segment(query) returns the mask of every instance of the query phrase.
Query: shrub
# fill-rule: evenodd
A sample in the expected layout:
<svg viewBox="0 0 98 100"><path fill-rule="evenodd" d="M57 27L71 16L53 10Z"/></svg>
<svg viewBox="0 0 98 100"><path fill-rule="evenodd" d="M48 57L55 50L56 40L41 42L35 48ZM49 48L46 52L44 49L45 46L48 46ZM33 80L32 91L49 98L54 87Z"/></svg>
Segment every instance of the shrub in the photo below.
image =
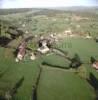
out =
<svg viewBox="0 0 98 100"><path fill-rule="evenodd" d="M92 64L97 60L95 58L91 56L90 61Z"/></svg>
<svg viewBox="0 0 98 100"><path fill-rule="evenodd" d="M78 68L82 63L78 54L75 54L73 58L72 57L70 67L74 68Z"/></svg>
<svg viewBox="0 0 98 100"><path fill-rule="evenodd" d="M79 66L81 67L78 67L77 72L77 76L78 74L81 78L88 79L86 68L83 66Z"/></svg>

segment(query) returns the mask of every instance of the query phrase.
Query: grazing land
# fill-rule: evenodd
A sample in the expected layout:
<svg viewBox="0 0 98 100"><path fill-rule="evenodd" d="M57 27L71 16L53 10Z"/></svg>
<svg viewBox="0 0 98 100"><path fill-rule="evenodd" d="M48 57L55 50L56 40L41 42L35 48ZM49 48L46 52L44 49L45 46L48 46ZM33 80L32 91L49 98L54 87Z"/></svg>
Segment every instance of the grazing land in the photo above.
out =
<svg viewBox="0 0 98 100"><path fill-rule="evenodd" d="M86 8L78 10L72 8L68 9L64 8L54 8L52 9L12 9L14 10L6 9L0 9L0 100L57 100L98 100L98 70L93 67L93 63L91 62L91 58L95 59L94 65L98 60L98 8ZM37 51L38 43L41 38L45 38L44 40L48 38L53 39L53 43L50 47L47 53L43 54ZM22 60L18 61L17 59L17 50L20 45L25 39L26 43L26 51L24 56ZM33 51L33 60L30 59L30 56Z"/></svg>

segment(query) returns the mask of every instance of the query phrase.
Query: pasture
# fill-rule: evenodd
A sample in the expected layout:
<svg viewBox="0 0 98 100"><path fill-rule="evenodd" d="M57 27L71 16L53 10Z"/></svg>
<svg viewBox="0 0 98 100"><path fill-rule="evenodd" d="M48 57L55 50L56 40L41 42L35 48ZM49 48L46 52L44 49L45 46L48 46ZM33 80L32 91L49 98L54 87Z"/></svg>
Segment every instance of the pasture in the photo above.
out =
<svg viewBox="0 0 98 100"><path fill-rule="evenodd" d="M96 97L94 97L94 92L92 88L87 82L76 75L72 72L65 71L61 69L57 69L49 67L48 65L48 67L44 66L41 77L40 76L40 81L38 87L38 100L47 100L45 99L52 100L92 100Z"/></svg>
<svg viewBox="0 0 98 100"><path fill-rule="evenodd" d="M4 41L6 45L5 46L1 43L5 44L1 40L0 49L0 100L98 100L98 72L93 68L92 67L90 60L91 57L94 57L97 61L98 59L98 42L95 41L95 37L98 37L98 13L95 13L95 11L91 11L91 13L86 11L80 12L78 11L76 12L61 10L36 9L33 11L29 9L29 11L25 9L23 11L21 10L18 14L18 10L6 11L1 10L0 17L0 40L3 36ZM60 56L62 55L52 52L47 55L48 54L38 56L36 60L32 61L31 60L26 58L21 61L17 63L15 61L15 57L14 52L22 40L24 35L25 36L29 36L29 34L38 37L33 40L39 40L40 35L44 35L47 36L50 34L56 33L56 35L61 34L62 38L65 33L63 33L67 30L71 30L74 35L75 33L76 37L71 37L67 36L60 41L59 41L54 45L58 50L64 54L64 56ZM75 54L78 54L82 62L82 65L75 69L70 67L71 61L67 59L68 56L71 60L73 58ZM16 29L16 30L20 29L23 34L22 36L14 38L11 37L10 33L5 32L10 29L9 28L10 26ZM33 52L37 47L35 45L35 41L27 47L31 47ZM87 35L89 35L93 38L89 39L87 39L83 38ZM67 51L67 58L64 52L66 53ZM7 48L8 45L11 48ZM8 43L6 39L10 40L8 41Z"/></svg>
<svg viewBox="0 0 98 100"><path fill-rule="evenodd" d="M98 58L98 43L97 43L92 39L77 38L72 38L69 37L65 38L63 42L58 44L57 47L64 51L67 51L68 52L70 56L74 56L75 53L79 54L80 57L84 63L89 63L90 61L90 57L92 56L96 58L97 60Z"/></svg>
<svg viewBox="0 0 98 100"><path fill-rule="evenodd" d="M81 79L78 74L76 74L74 69L70 70L69 71L69 66L70 62L66 59L58 55L54 54L49 55L47 56L43 56L32 62L33 61L26 60L28 61L23 61L19 63L16 63L14 58L10 50L6 50L6 48L0 48L0 57L1 55L0 62L0 96L2 97L6 95L7 94L12 94L13 96L12 95L13 100L31 100L33 97L33 91L36 86L36 82L40 71L40 65L42 69L42 70L37 88L37 99L40 100L46 100L47 96L48 98L48 100L62 100L60 99L65 100L66 98L70 100L77 100L81 98L81 100L94 100L95 96L94 92L94 88L93 86L89 84L89 82L84 79ZM90 73L94 73L93 74L96 78L97 79L98 78L98 74L91 66L89 62L90 58L90 56L94 56L97 60L98 58L98 53L97 55L98 47L97 43L93 40L89 40L77 38L66 38L62 43L58 44L60 49L65 50L63 51L68 51L68 53L72 58L75 53L79 54L79 55L84 63L84 65L83 65L85 68L87 77L89 77ZM44 65L43 62L47 64L48 65ZM7 53L10 56L6 56ZM85 92L82 91L86 90L85 91ZM70 44L71 42L71 46ZM62 46L63 43L63 47ZM65 44L65 48L64 46ZM93 49L92 47L93 45Z"/></svg>

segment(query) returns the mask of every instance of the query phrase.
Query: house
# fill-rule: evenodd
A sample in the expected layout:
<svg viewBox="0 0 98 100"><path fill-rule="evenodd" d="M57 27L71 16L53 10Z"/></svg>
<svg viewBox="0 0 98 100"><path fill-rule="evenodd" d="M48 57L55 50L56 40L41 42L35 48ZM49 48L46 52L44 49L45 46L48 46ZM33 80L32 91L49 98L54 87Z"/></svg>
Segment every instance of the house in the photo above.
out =
<svg viewBox="0 0 98 100"><path fill-rule="evenodd" d="M70 29L66 30L63 32L67 35L71 35L72 34L72 30Z"/></svg>
<svg viewBox="0 0 98 100"><path fill-rule="evenodd" d="M84 38L89 39L93 38L92 37L88 35Z"/></svg>
<svg viewBox="0 0 98 100"><path fill-rule="evenodd" d="M49 37L52 43L54 41L57 42L58 41L57 36L57 34L55 32L54 34L50 34Z"/></svg>
<svg viewBox="0 0 98 100"><path fill-rule="evenodd" d="M97 71L98 69L98 61L95 61L92 65L92 67L96 69Z"/></svg>
<svg viewBox="0 0 98 100"><path fill-rule="evenodd" d="M17 62L21 61L24 57L26 52L26 42L24 41L19 45L18 50L18 54L17 55L16 62Z"/></svg>
<svg viewBox="0 0 98 100"><path fill-rule="evenodd" d="M47 53L49 50L49 48L47 47L43 47L39 48L36 50L43 54Z"/></svg>
<svg viewBox="0 0 98 100"><path fill-rule="evenodd" d="M31 60L35 60L36 58L34 53L32 51L30 58Z"/></svg>
<svg viewBox="0 0 98 100"><path fill-rule="evenodd" d="M38 42L39 48L36 50L39 52L43 54L47 53L50 49L49 48L49 40L47 39L43 39L39 40L39 44Z"/></svg>

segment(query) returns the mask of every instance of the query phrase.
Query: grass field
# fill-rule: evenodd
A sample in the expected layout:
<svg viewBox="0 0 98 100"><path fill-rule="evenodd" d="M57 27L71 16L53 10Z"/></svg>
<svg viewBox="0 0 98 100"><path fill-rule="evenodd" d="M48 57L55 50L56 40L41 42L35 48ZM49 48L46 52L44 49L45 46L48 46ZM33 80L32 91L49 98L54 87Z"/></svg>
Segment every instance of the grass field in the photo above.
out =
<svg viewBox="0 0 98 100"><path fill-rule="evenodd" d="M94 91L92 87L88 84L88 82L82 79L81 79L72 72L68 71L61 69L57 69L57 67L60 68L68 68L69 64L69 61L68 61L64 58L54 54L45 57L43 56L40 61L40 59L39 59L33 62L29 61L26 61L18 63L13 62L13 57L9 56L6 57L5 55L11 53L10 50L7 50L3 48L0 48L0 56L4 57L2 58L4 59L0 59L0 94L1 96L8 92L8 91L12 91L13 89L19 81L23 78L23 82L21 83L19 87L17 87L17 92L15 93L13 98L16 100L31 100L33 91L32 87L35 86L37 77L38 77L39 71L39 64L40 66L41 62L45 62L49 64L47 65L51 65L51 67L48 66L48 67L43 66L43 70L41 75L38 87L38 100L46 100L47 97L52 100L64 100L67 98L70 100L79 100L80 96L81 96L81 100L94 100ZM72 56L75 54L73 53L78 53L82 60L83 61L87 63L89 62L90 58L90 56L94 56L94 57L98 58L97 52L98 48L97 44L96 42L92 40L78 39L67 38L63 43L63 44L64 45L60 44L61 47L59 48L66 51L68 51L70 56ZM83 65L85 66L88 73L93 73L96 78L98 78L98 73L88 65ZM85 89L85 93L80 91L84 91ZM93 45L93 49L92 47ZM56 70L55 68L56 66Z"/></svg>
<svg viewBox="0 0 98 100"><path fill-rule="evenodd" d="M0 80L0 96L4 96L6 92L7 94L8 90L10 92L12 92L13 88L15 88L15 86L23 77L23 82L19 84L21 85L18 88L17 86L17 91L14 95L14 99L17 100L27 100L32 98L32 94L33 90L32 88L34 84L35 86L37 75L38 77L39 69L39 61L32 62L28 61L22 62L20 63L16 63L11 60L13 59L9 59L9 57L1 59L0 60L0 75L1 73ZM4 51L3 53L4 48L2 51L2 48L0 53L2 54L0 54L1 56L4 55Z"/></svg>
<svg viewBox="0 0 98 100"><path fill-rule="evenodd" d="M98 59L98 43L97 43L92 39L88 40L90 39L76 38L65 38L65 40L56 47L58 47L63 50L69 52L69 55L72 56L76 53L79 54L79 55L84 63L89 63L90 59L91 56L96 57L94 58Z"/></svg>
<svg viewBox="0 0 98 100"><path fill-rule="evenodd" d="M65 100L66 98L69 100L94 100L95 95L94 92L94 87L88 83L85 79L80 79L82 78L78 76L80 75L75 74L73 70L72 71L67 69L69 66L70 62L65 59L66 58L61 57L58 55L54 54L46 56L44 56L32 62L28 60L18 63L14 62L14 58L15 59L12 55L11 51L14 51L4 48L0 48L0 56L4 58L0 58L0 96L5 96L5 94L10 92L14 94L13 99L14 100L31 100L33 97L32 92L33 94L33 87L36 86L37 77L38 77L40 69L39 68L40 64L43 62L47 63L49 65L42 65L42 72L40 76L39 82L37 90L37 96L38 100L46 100L48 97L48 100ZM94 56L97 60L98 58L98 53L97 55L98 47L97 43L93 40L88 40L75 38L67 38L63 43L59 44L59 48L65 51L69 51L68 52L71 58L76 53L78 53L82 60L82 61L86 63L83 66L87 69L85 69L88 76L87 76L88 78L91 72L97 80L98 78L98 73L88 64L90 59L90 56ZM13 93L14 89L16 89L15 92L14 91ZM96 82L95 86L97 84ZM93 45L93 49L92 47ZM8 57L7 55L8 53ZM18 87L17 85L18 83Z"/></svg>
<svg viewBox="0 0 98 100"><path fill-rule="evenodd" d="M96 12L90 13L83 11L85 12L81 12L77 11L76 12L60 10L56 10L40 9L42 10L38 9L34 9L32 10L28 9L29 11L30 12L25 12L26 9L25 8L23 13L19 13L7 14L9 15L5 14L3 15L1 9L1 13L0 18L2 26L2 30L4 31L9 27L9 23L11 25L17 26L19 29L23 29L21 30L25 32L28 31L29 33L36 34L43 34L56 33L54 32L59 33L64 32L66 30L70 29L73 31L71 32L77 33L81 33L86 34L90 33L90 35L94 37L98 36L97 31L98 33L97 25L98 27L98 17L97 19L98 15ZM79 20L77 19L80 18ZM79 27L76 26L81 26ZM13 9L12 11L14 11Z"/></svg>
<svg viewBox="0 0 98 100"><path fill-rule="evenodd" d="M38 89L38 100L47 100L45 99L52 100L94 100L94 92L92 88L85 80L81 79L72 72L64 71L65 70L56 69L49 67L44 67L41 75L39 84Z"/></svg>
<svg viewBox="0 0 98 100"><path fill-rule="evenodd" d="M92 13L86 11L82 12L76 11L78 12L66 11L62 10L35 9L34 11L26 9L22 10L18 14L18 8L16 11L15 9L11 11L9 10L4 10L6 11L1 10L0 19L0 29L1 29L0 33L0 37L5 36L3 37L11 38L10 34L6 32L9 28L10 26L14 26L19 28L19 29L23 31L24 34L29 35L29 33L33 35L45 35L56 33L57 34L63 33L67 30L71 30L73 34L77 36L72 38L68 37L67 37L63 40L56 43L58 44L53 47L57 46L56 48L60 49L61 51L68 52L68 57L73 58L75 54L78 54L83 64L78 68L77 69L73 69L69 67L71 61L67 60L65 56L63 57L59 55L56 53L52 53L48 55L44 55L38 58L34 61L30 61L30 59L26 59L26 58L22 61L18 63L15 62L15 58L13 54L14 50L15 50L22 40L23 37L18 38L13 40L7 45L13 48L10 48L0 47L0 100L6 100L2 98L4 97L7 100L61 100L98 100L98 72L94 69L92 67L90 62L90 58L91 56L97 59L98 61L98 42L95 42L94 38L98 36L98 15L97 11L91 12ZM88 35L92 36L92 39L86 39L82 38L86 35ZM79 33L80 34L84 35L81 37L77 37ZM9 97L11 96L12 98Z"/></svg>
<svg viewBox="0 0 98 100"><path fill-rule="evenodd" d="M60 55L53 54L45 57L44 56L43 63L43 64L48 65L55 67L68 69L69 67L70 61L68 61L68 60L64 58L59 56Z"/></svg>

